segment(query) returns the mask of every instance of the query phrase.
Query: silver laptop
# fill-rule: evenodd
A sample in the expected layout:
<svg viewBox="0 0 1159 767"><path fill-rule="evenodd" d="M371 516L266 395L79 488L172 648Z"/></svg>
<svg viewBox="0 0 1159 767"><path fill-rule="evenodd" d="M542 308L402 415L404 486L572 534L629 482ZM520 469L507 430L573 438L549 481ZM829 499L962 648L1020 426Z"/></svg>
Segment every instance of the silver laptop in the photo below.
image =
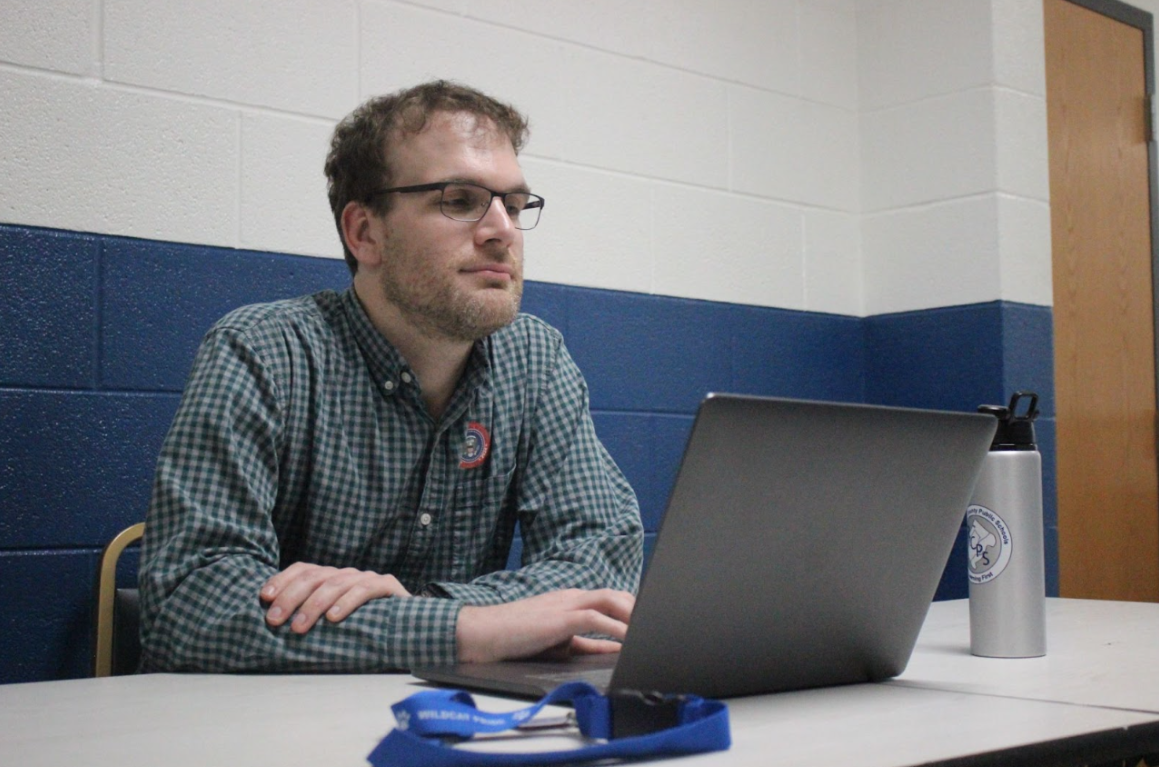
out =
<svg viewBox="0 0 1159 767"><path fill-rule="evenodd" d="M952 547L997 422L990 415L710 394L699 408L621 653L556 661L515 661L412 669L413 675L437 683L536 698L565 682L581 678L603 688L726 697L878 680L901 674L908 661Z"/></svg>

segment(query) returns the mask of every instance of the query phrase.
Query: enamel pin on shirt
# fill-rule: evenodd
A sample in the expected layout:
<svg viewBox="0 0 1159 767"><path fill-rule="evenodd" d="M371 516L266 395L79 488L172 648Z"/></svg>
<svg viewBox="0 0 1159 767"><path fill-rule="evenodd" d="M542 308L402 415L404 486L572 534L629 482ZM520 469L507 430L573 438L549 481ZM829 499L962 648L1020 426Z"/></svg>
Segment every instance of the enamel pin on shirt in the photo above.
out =
<svg viewBox="0 0 1159 767"><path fill-rule="evenodd" d="M479 423L473 421L468 424L463 448L460 457L460 468L465 469L476 468L484 463L489 453L490 445L490 436L486 427Z"/></svg>

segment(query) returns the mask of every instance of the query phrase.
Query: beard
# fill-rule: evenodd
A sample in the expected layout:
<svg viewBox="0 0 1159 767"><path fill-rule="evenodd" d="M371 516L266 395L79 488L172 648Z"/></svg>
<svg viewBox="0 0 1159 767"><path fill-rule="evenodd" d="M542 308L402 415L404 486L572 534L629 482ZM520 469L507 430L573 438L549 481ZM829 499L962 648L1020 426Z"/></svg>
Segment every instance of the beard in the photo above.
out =
<svg viewBox="0 0 1159 767"><path fill-rule="evenodd" d="M385 297L421 332L429 337L462 342L474 342L488 336L514 320L520 308L522 292L522 276L520 270L508 281L479 289L469 289L456 280L456 273L450 269L436 270L431 267L446 260L424 250L416 251L396 243L386 242L382 250L382 289ZM493 259L498 262L507 260L497 256Z"/></svg>

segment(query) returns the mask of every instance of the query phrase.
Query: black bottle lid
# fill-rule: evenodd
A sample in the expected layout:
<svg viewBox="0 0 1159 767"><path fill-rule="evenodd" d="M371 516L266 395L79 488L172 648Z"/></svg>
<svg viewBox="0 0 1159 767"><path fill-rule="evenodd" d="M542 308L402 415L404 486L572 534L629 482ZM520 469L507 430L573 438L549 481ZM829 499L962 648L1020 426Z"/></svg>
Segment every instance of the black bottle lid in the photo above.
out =
<svg viewBox="0 0 1159 767"><path fill-rule="evenodd" d="M1014 393L1008 406L983 405L978 408L979 412L993 415L998 418L999 424L990 450L1036 450L1036 443L1033 422L1039 414L1037 406L1038 398L1037 393L1020 391ZM1019 401L1027 398L1030 401L1023 414L1018 414Z"/></svg>

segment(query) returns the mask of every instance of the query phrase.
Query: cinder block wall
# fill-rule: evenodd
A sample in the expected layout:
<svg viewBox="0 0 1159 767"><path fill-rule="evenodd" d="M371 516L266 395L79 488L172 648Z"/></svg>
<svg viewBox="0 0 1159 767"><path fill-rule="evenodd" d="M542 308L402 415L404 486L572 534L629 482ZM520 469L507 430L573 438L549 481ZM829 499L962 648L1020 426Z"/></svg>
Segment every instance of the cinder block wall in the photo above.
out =
<svg viewBox="0 0 1159 767"><path fill-rule="evenodd" d="M522 158L528 179L549 201L542 226L527 236L527 308L559 326L589 379L598 427L640 494L649 529L655 531L696 402L708 389L963 409L1006 399L1013 388L1036 387L1047 396L1043 431L1052 499L1050 276L1041 7L1037 0L637 0L633 1L258 0L161 3L144 0L8 0L0 28L0 314L5 330L0 367L0 593L11 607L0 621L0 683L85 675L91 630L87 609L98 547L118 529L143 516L155 452L174 408L198 338L216 317L238 304L345 285L347 278L325 199L322 161L333 122L366 97L434 76L458 79L512 101L532 116L533 137ZM964 556L956 551L938 595L965 595ZM1052 581L1054 520L1051 502L1047 522Z"/></svg>

